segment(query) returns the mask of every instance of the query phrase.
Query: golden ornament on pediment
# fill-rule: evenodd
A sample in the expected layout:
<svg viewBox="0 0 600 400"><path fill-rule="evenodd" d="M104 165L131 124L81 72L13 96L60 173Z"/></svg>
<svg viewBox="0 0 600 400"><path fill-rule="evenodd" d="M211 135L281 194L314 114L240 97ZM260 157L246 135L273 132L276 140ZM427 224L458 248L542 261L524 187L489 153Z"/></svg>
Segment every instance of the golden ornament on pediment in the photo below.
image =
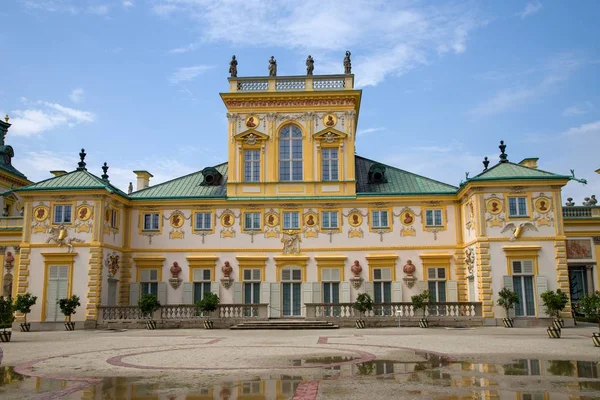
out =
<svg viewBox="0 0 600 400"><path fill-rule="evenodd" d="M406 228L402 228L401 231L401 236L404 237L410 237L408 236L414 237L416 236L416 232L414 228L413 227L410 227Z"/></svg>
<svg viewBox="0 0 600 400"><path fill-rule="evenodd" d="M318 236L318 234L316 230L306 230L304 233L304 237L307 238L317 238Z"/></svg>
<svg viewBox="0 0 600 400"><path fill-rule="evenodd" d="M45 206L36 206L33 211L34 219L39 222L43 222L44 221L48 218L49 212L49 207Z"/></svg>
<svg viewBox="0 0 600 400"><path fill-rule="evenodd" d="M76 233L82 233L80 232L89 233L92 231L91 224L80 224L76 226Z"/></svg>
<svg viewBox="0 0 600 400"><path fill-rule="evenodd" d="M279 232L275 230L270 230L272 231L266 231L265 234L265 238L279 238Z"/></svg>
<svg viewBox="0 0 600 400"><path fill-rule="evenodd" d="M493 218L488 221L488 226L491 227L503 227L504 225L504 221L500 219L496 218Z"/></svg>
<svg viewBox="0 0 600 400"><path fill-rule="evenodd" d="M501 213L503 210L503 204L504 206L503 200L497 197L491 197L493 198L489 198L486 202L486 208L487 212L493 215L497 215Z"/></svg>
<svg viewBox="0 0 600 400"><path fill-rule="evenodd" d="M354 211L348 214L348 221L349 225L353 227L357 227L361 225L363 221L363 217L359 211Z"/></svg>
<svg viewBox="0 0 600 400"><path fill-rule="evenodd" d="M46 233L48 229L48 226L46 225L42 225L38 224L38 225L33 226L32 231L33 234Z"/></svg>
<svg viewBox="0 0 600 400"><path fill-rule="evenodd" d="M535 200L534 205L535 209L538 213L545 214L549 212L551 208L551 201L549 198L545 197L539 197Z"/></svg>
<svg viewBox="0 0 600 400"><path fill-rule="evenodd" d="M83 204L85 205L81 205L77 208L76 213L77 219L81 221L85 221L89 220L92 216L92 209L89 205Z"/></svg>
<svg viewBox="0 0 600 400"><path fill-rule="evenodd" d="M362 229L358 228L360 229L351 229L348 234L348 237L351 238L363 238L364 234Z"/></svg>
<svg viewBox="0 0 600 400"><path fill-rule="evenodd" d="M234 238L235 236L235 231L230 229L225 229L221 231L221 238Z"/></svg>

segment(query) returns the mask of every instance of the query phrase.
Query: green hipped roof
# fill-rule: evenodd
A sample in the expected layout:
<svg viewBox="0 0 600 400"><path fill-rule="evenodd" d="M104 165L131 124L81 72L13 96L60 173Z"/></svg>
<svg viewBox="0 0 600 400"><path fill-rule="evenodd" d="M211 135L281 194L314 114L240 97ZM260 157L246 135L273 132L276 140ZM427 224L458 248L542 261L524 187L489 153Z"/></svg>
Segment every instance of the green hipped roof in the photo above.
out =
<svg viewBox="0 0 600 400"><path fill-rule="evenodd" d="M376 196L393 195L444 194L454 194L458 189L457 187L396 168L382 164L372 160L355 155L356 189L357 195L371 195ZM370 167L375 164L385 165L385 176L387 179L387 183L376 184L368 182L368 174Z"/></svg>
<svg viewBox="0 0 600 400"><path fill-rule="evenodd" d="M223 177L219 185L209 186L202 186L201 183L205 180L201 171L200 171L181 177L137 191L131 194L129 198L136 199L156 199L179 198L227 198L226 187L228 167L226 162L215 167Z"/></svg>
<svg viewBox="0 0 600 400"><path fill-rule="evenodd" d="M569 176L560 175L535 168L528 167L510 162L500 162L494 166L471 178L467 178L467 182L475 181L498 180L516 180L539 179L570 179Z"/></svg>
<svg viewBox="0 0 600 400"><path fill-rule="evenodd" d="M36 191L49 190L53 191L64 190L86 190L105 189L111 193L115 193L125 197L129 197L125 193L108 182L103 180L84 169L78 169L60 176L56 176L21 188L15 189L16 192L27 191Z"/></svg>

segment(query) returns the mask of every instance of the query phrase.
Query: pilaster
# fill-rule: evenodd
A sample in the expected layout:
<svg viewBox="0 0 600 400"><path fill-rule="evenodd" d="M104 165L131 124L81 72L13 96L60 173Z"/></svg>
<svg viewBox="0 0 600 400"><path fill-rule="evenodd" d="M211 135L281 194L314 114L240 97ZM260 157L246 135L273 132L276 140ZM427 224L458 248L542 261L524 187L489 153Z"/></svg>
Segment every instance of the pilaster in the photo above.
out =
<svg viewBox="0 0 600 400"><path fill-rule="evenodd" d="M132 257L131 253L122 253L120 260L120 275L119 298L119 305L129 305L129 290L131 281L132 273Z"/></svg>
<svg viewBox="0 0 600 400"><path fill-rule="evenodd" d="M456 268L455 273L455 280L457 281L458 297L458 302L464 302L468 301L468 284L466 278L466 274L465 255L463 249L457 249L455 252L455 264Z"/></svg>
<svg viewBox="0 0 600 400"><path fill-rule="evenodd" d="M87 297L86 320L96 320L97 316L98 308L101 304L102 278L102 253L103 255L102 247L90 247L90 256L88 274L88 290Z"/></svg>
<svg viewBox="0 0 600 400"><path fill-rule="evenodd" d="M570 289L568 271L566 247L566 240L558 240L554 242L556 266L556 272L557 288L566 293L570 297ZM570 300L565 309L562 313L562 317L567 318L571 318L571 311Z"/></svg>

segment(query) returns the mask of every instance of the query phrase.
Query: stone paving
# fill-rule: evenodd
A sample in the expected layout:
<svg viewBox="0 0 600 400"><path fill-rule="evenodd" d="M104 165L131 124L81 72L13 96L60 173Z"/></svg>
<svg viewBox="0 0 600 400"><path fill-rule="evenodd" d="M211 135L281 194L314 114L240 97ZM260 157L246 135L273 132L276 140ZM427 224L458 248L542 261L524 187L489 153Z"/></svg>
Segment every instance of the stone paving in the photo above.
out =
<svg viewBox="0 0 600 400"><path fill-rule="evenodd" d="M0 385L0 398L113 398L134 399L144 387L159 399L183 399L195 393L203 393L201 398L224 399L244 398L244 394L257 393L264 399L283 398L302 400L331 398L348 399L401 398L472 398L476 392L486 391L488 398L511 398L525 390L546 394L544 398L600 398L600 349L593 346L591 334L598 329L593 325L564 329L562 339L548 339L544 328L512 328L488 327L465 329L421 328L397 328L290 331L239 331L202 329L50 332L13 333L13 342L2 344L3 355L2 366L13 366L16 373L28 377L23 382ZM525 360L529 373L509 371L517 360ZM40 382L61 382L57 389L40 390ZM26 385L32 379L37 379L36 384ZM580 372L587 368L597 372Z"/></svg>

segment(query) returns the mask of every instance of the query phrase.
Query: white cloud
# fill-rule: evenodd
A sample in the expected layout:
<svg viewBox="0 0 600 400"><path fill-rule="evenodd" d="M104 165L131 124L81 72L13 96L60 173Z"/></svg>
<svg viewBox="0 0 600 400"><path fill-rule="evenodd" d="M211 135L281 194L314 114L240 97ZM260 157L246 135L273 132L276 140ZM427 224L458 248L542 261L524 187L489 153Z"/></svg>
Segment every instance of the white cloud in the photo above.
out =
<svg viewBox="0 0 600 400"><path fill-rule="evenodd" d="M534 1L536 2L531 2L527 3L525 7L522 11L517 14L523 19L529 16L537 13L541 11L543 7L541 3L538 1Z"/></svg>
<svg viewBox="0 0 600 400"><path fill-rule="evenodd" d="M87 7L87 12L93 14L101 16L108 14L109 10L109 6L104 4L100 5L96 5Z"/></svg>
<svg viewBox="0 0 600 400"><path fill-rule="evenodd" d="M130 8L135 6L134 2L130 0L126 0L122 2L122 6L125 8Z"/></svg>
<svg viewBox="0 0 600 400"><path fill-rule="evenodd" d="M72 14L76 14L80 11L78 7L74 6L71 1L67 0L21 0L22 4L27 8L32 9L36 9L49 12L67 12Z"/></svg>
<svg viewBox="0 0 600 400"><path fill-rule="evenodd" d="M563 133L563 135L568 136L576 136L587 135L600 137L600 121L595 121L595 122L579 125L581 126L570 128Z"/></svg>
<svg viewBox="0 0 600 400"><path fill-rule="evenodd" d="M490 98L483 101L469 110L469 114L474 118L486 117L517 108L528 102L538 98L547 93L555 88L561 83L569 79L572 74L582 63L580 60L571 54L566 53L564 54L559 54L546 61L542 66L533 69L529 68L525 74L530 74L532 70L542 75L536 83L510 88L502 89ZM504 76L508 81L508 78L523 75L522 71L511 74L509 73L496 76Z"/></svg>
<svg viewBox="0 0 600 400"><path fill-rule="evenodd" d="M179 68L170 75L169 80L172 84L178 84L184 82L193 80L199 76L214 68L214 66L204 65L198 65L194 66L188 67L183 67Z"/></svg>
<svg viewBox="0 0 600 400"><path fill-rule="evenodd" d="M81 103L84 99L85 93L84 89L80 88L75 88L77 89L74 89L70 92L69 97L71 101L77 104Z"/></svg>
<svg viewBox="0 0 600 400"><path fill-rule="evenodd" d="M96 117L94 113L75 109L63 106L57 103L43 102L44 101L31 102L23 99L28 108L20 110L15 110L10 113L12 126L10 131L11 135L28 137L37 135L63 127L72 127L82 123L91 123L95 121Z"/></svg>
<svg viewBox="0 0 600 400"><path fill-rule="evenodd" d="M156 14L166 17L184 16L192 19L200 32L200 42L220 42L240 46L253 46L260 42L262 46L307 51L314 55L319 54L315 68L319 74L343 72L342 60L344 56L344 49L351 49L355 57L352 61L358 87L376 85L390 75L398 76L445 53L459 54L465 51L470 33L480 24L474 4L456 3L432 6L420 6L416 3L400 1L391 2L364 0L347 0L342 8L339 2L324 2L320 0L309 0L301 2L284 2L273 0L250 0L242 2L216 2L212 0L154 0L153 9ZM184 53L200 47L195 43L171 50L170 53ZM231 15L253 16L250 18L231 18ZM298 72L292 69L291 73L300 73L303 63L298 63Z"/></svg>
<svg viewBox="0 0 600 400"><path fill-rule="evenodd" d="M594 106L591 102L587 102L580 104L578 104L568 107L563 110L562 115L566 117L572 117L586 114L594 110Z"/></svg>
<svg viewBox="0 0 600 400"><path fill-rule="evenodd" d="M362 136L373 133L380 132L388 130L387 129L383 127L377 127L375 128L370 128L362 129L357 131L357 136Z"/></svg>

